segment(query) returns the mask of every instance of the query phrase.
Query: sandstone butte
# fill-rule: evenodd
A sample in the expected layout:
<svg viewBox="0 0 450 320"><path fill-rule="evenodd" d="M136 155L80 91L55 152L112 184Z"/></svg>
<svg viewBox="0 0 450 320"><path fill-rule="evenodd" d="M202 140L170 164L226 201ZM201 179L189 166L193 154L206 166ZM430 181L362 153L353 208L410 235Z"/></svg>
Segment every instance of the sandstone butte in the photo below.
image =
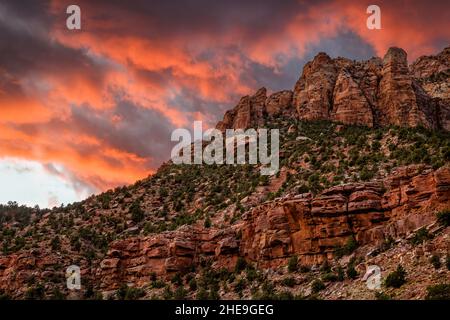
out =
<svg viewBox="0 0 450 320"><path fill-rule="evenodd" d="M438 169L433 169L420 164L396 168L383 178L335 186L324 190L320 194L302 193L259 203L249 209L237 223L221 228L206 228L202 224L184 225L175 230L152 234L123 237L108 244L108 250L99 263L82 268L82 275L91 279L96 289L103 292L111 292L124 283L140 286L147 285L152 275L169 279L174 274L199 265L203 258L212 258L213 267L233 269L239 256L263 269L275 269L286 265L290 256L297 255L304 265L315 266L333 258L336 247L343 246L351 235L361 246L381 244L388 235L395 239L404 238L422 226L432 225L436 220L434 212L450 208L450 168L447 163ZM333 59L321 52L310 62L305 65L293 91L286 90L267 95L267 89L261 88L254 95L242 97L236 107L226 112L217 126L219 130L264 126L265 116L282 116L307 120L329 120L347 124L355 124L373 127L392 125L411 127L420 126L435 130L450 130L450 46L437 55L422 57L408 66L406 52L398 48L390 48L383 59L373 58L367 61L358 62L343 58ZM44 277L40 270L61 261L59 255L45 249L37 249L0 256L0 288L16 293L16 297L23 297L26 279L32 275ZM442 245L450 250L449 237Z"/></svg>
<svg viewBox="0 0 450 320"><path fill-rule="evenodd" d="M332 59L325 53L319 53L313 60L305 65L301 76L297 82L293 91L286 90L274 93L267 97L267 89L261 88L254 95L242 97L236 107L226 112L222 121L217 124L217 128L223 130L229 128L245 128L264 125L263 114L276 115L282 114L307 120L330 120L350 124L366 125L370 127L387 125L410 126L423 126L427 128L450 130L450 93L448 75L450 64L450 46L437 55L421 57L408 68L407 53L402 49L393 47L389 49L383 59L373 58L367 61L357 62L343 58Z"/></svg>

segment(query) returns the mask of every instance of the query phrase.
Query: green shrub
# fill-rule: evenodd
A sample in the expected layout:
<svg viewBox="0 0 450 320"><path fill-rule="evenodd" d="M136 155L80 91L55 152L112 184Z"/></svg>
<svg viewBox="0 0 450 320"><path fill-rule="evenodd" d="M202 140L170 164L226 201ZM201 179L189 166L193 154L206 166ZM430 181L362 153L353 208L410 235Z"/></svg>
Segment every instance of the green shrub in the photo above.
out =
<svg viewBox="0 0 450 320"><path fill-rule="evenodd" d="M124 284L122 284L116 292L116 295L118 299L123 300L136 300L146 295L144 290L140 288L128 287L128 285Z"/></svg>
<svg viewBox="0 0 450 320"><path fill-rule="evenodd" d="M304 265L300 265L299 268L299 272L304 273L310 272L310 268L308 266Z"/></svg>
<svg viewBox="0 0 450 320"><path fill-rule="evenodd" d="M60 240L58 236L56 236L52 239L51 244L51 246L52 250L57 251L55 250L60 250L61 248L61 244Z"/></svg>
<svg viewBox="0 0 450 320"><path fill-rule="evenodd" d="M350 263L349 264L347 267L347 269L346 273L348 278L350 279L354 279L358 276L358 272L356 270L354 266L354 264Z"/></svg>
<svg viewBox="0 0 450 320"><path fill-rule="evenodd" d="M384 284L388 287L398 288L402 286L406 281L406 272L402 266L398 265L397 269L389 274L386 279Z"/></svg>
<svg viewBox="0 0 450 320"><path fill-rule="evenodd" d="M428 231L424 226L417 231L411 239L410 241L413 245L417 245L422 243L432 238L432 237L428 232Z"/></svg>
<svg viewBox="0 0 450 320"><path fill-rule="evenodd" d="M311 288L312 289L312 293L317 293L326 288L325 284L319 279L317 279L313 281Z"/></svg>
<svg viewBox="0 0 450 320"><path fill-rule="evenodd" d="M368 169L364 166L361 171L360 174L360 179L364 181L370 180L371 179L375 176L375 172Z"/></svg>
<svg viewBox="0 0 450 320"><path fill-rule="evenodd" d="M145 215L140 206L140 204L138 201L134 201L130 208L131 216L131 220L132 218L133 222L137 223L141 222L144 218Z"/></svg>
<svg viewBox="0 0 450 320"><path fill-rule="evenodd" d="M187 291L185 290L183 286L180 286L175 290L174 295L174 299L179 300L185 299L187 295Z"/></svg>
<svg viewBox="0 0 450 320"><path fill-rule="evenodd" d="M388 250L393 247L393 246L395 243L395 239L393 239L393 237L389 235L389 236L385 238L383 242L378 248L378 253L380 253Z"/></svg>
<svg viewBox="0 0 450 320"><path fill-rule="evenodd" d="M345 274L343 268L340 266L338 266L337 271L337 281L343 281L345 277Z"/></svg>
<svg viewBox="0 0 450 320"><path fill-rule="evenodd" d="M247 264L246 260L242 257L238 257L238 258L235 265L235 269L234 269L236 273L239 273L246 268Z"/></svg>
<svg viewBox="0 0 450 320"><path fill-rule="evenodd" d="M212 300L218 300L220 299L219 290L220 288L218 284L215 284L211 286L209 295L209 299Z"/></svg>
<svg viewBox="0 0 450 320"><path fill-rule="evenodd" d="M290 257L288 261L288 271L292 273L298 271L298 260L297 256L293 255L295 256Z"/></svg>
<svg viewBox="0 0 450 320"><path fill-rule="evenodd" d="M293 294L291 292L287 291L283 291L274 297L276 301L277 300L293 300L294 298Z"/></svg>
<svg viewBox="0 0 450 320"><path fill-rule="evenodd" d="M207 290L204 288L200 288L196 296L196 299L199 300L207 300L209 298L209 294Z"/></svg>
<svg viewBox="0 0 450 320"><path fill-rule="evenodd" d="M0 301L8 300L12 300L11 296L3 291L4 290L0 290Z"/></svg>
<svg viewBox="0 0 450 320"><path fill-rule="evenodd" d="M450 300L450 284L437 284L439 285L435 285L427 287L427 295L425 299L428 300Z"/></svg>
<svg viewBox="0 0 450 320"><path fill-rule="evenodd" d="M375 296L376 300L391 300L391 296L385 293L381 292L375 292Z"/></svg>
<svg viewBox="0 0 450 320"><path fill-rule="evenodd" d="M153 280L151 283L151 287L154 288L163 288L165 286L165 282L161 280Z"/></svg>
<svg viewBox="0 0 450 320"><path fill-rule="evenodd" d="M53 291L51 296L50 297L51 300L65 300L66 298L64 294L57 288L56 287Z"/></svg>
<svg viewBox="0 0 450 320"><path fill-rule="evenodd" d="M172 299L174 294L173 293L170 287L168 286L166 286L163 293L163 297L165 300L169 300Z"/></svg>
<svg viewBox="0 0 450 320"><path fill-rule="evenodd" d="M344 246L340 247L338 247L335 251L335 255L337 258L341 258L343 256L348 255L354 252L358 247L358 243L355 238L356 237L352 236L348 238L346 243Z"/></svg>
<svg viewBox="0 0 450 320"><path fill-rule="evenodd" d="M37 286L30 288L26 291L25 295L25 299L28 300L40 300L44 299L45 295L44 287L41 285L37 285Z"/></svg>
<svg viewBox="0 0 450 320"><path fill-rule="evenodd" d="M285 286L289 287L293 287L296 283L295 279L291 277L287 277L282 280L282 284Z"/></svg>
<svg viewBox="0 0 450 320"><path fill-rule="evenodd" d="M188 284L191 291L196 291L197 289L197 282L195 278L192 278L189 282Z"/></svg>
<svg viewBox="0 0 450 320"><path fill-rule="evenodd" d="M204 221L204 227L206 228L210 228L212 224L211 220L209 216L207 216Z"/></svg>
<svg viewBox="0 0 450 320"><path fill-rule="evenodd" d="M438 213L437 214L437 218L439 223L444 226L446 227L450 226L450 210L445 210Z"/></svg>
<svg viewBox="0 0 450 320"><path fill-rule="evenodd" d="M241 297L242 292L245 288L247 283L246 283L245 279L242 278L237 281L237 282L234 286L234 292L240 295Z"/></svg>
<svg viewBox="0 0 450 320"><path fill-rule="evenodd" d="M329 273L327 273L322 276L322 280L326 282L334 282L338 280L338 276L335 274L331 272Z"/></svg>
<svg viewBox="0 0 450 320"><path fill-rule="evenodd" d="M329 273L331 271L331 267L327 260L325 260L322 265L321 265L319 270L323 273Z"/></svg>
<svg viewBox="0 0 450 320"><path fill-rule="evenodd" d="M176 273L171 279L171 283L177 285L177 286L181 286L182 284L182 279L180 273Z"/></svg>
<svg viewBox="0 0 450 320"><path fill-rule="evenodd" d="M246 279L251 282L257 279L258 277L259 276L257 270L252 267L247 267L246 270Z"/></svg>
<svg viewBox="0 0 450 320"><path fill-rule="evenodd" d="M168 196L168 192L165 188L161 187L159 191L160 196L163 198L167 197Z"/></svg>
<svg viewBox="0 0 450 320"><path fill-rule="evenodd" d="M431 259L430 257L430 262L433 266L436 270L437 269L441 268L441 264L440 257L437 255L432 255Z"/></svg>
<svg viewBox="0 0 450 320"><path fill-rule="evenodd" d="M266 300L274 300L275 288L272 282L268 281L265 281L262 286L261 289L262 290L261 299Z"/></svg>

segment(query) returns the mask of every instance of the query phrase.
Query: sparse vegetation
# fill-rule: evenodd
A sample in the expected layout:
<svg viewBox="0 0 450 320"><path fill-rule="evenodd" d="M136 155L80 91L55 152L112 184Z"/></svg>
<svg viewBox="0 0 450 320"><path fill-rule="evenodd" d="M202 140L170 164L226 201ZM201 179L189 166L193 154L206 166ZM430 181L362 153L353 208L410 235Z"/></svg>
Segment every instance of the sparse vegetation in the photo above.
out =
<svg viewBox="0 0 450 320"><path fill-rule="evenodd" d="M319 279L315 279L317 280L314 280L311 286L311 289L313 293L317 293L321 291L326 288L325 284Z"/></svg>
<svg viewBox="0 0 450 320"><path fill-rule="evenodd" d="M351 279L356 279L356 278L358 275L358 273L355 268L353 264L350 264L347 268L347 269L346 273L348 278Z"/></svg>
<svg viewBox="0 0 450 320"><path fill-rule="evenodd" d="M439 223L445 227L446 227L450 226L450 209L449 209L437 213L437 218Z"/></svg>
<svg viewBox="0 0 450 320"><path fill-rule="evenodd" d="M391 296L383 292L377 292L379 291L375 292L375 299L378 300L390 300L392 299Z"/></svg>
<svg viewBox="0 0 450 320"><path fill-rule="evenodd" d="M400 288L405 282L406 284L406 272L402 266L398 265L397 269L389 274L385 280L385 283L386 287Z"/></svg>
<svg viewBox="0 0 450 320"><path fill-rule="evenodd" d="M322 280L325 282L333 282L338 281L338 276L335 274L331 272L329 273L327 273L322 276Z"/></svg>
<svg viewBox="0 0 450 320"><path fill-rule="evenodd" d="M356 279L356 278L358 275L358 273L355 268L356 260L355 258L352 258L347 265L347 267L346 274L349 279Z"/></svg>
<svg viewBox="0 0 450 320"><path fill-rule="evenodd" d="M132 220L136 223L137 223L141 222L144 218L144 213L140 206L140 203L137 201L135 201L130 208L131 216Z"/></svg>
<svg viewBox="0 0 450 320"><path fill-rule="evenodd" d="M293 255L295 256L290 257L288 261L288 271L292 273L298 271L298 260L297 256Z"/></svg>
<svg viewBox="0 0 450 320"><path fill-rule="evenodd" d="M358 243L355 238L354 236L350 236L347 241L345 245L336 249L335 251L335 255L338 259L339 258L345 255L348 255L354 252L358 247Z"/></svg>
<svg viewBox="0 0 450 320"><path fill-rule="evenodd" d="M428 232L428 230L427 229L423 227L418 230L411 239L410 241L413 245L417 245L423 243L423 242L431 239L432 237Z"/></svg>
<svg viewBox="0 0 450 320"><path fill-rule="evenodd" d="M434 285L427 287L427 293L426 300L450 300L450 284L437 284L439 285Z"/></svg>
<svg viewBox="0 0 450 320"><path fill-rule="evenodd" d="M235 271L236 273L240 273L243 269L244 270L247 265L247 263L244 258L240 257L238 257L238 258L235 265Z"/></svg>
<svg viewBox="0 0 450 320"><path fill-rule="evenodd" d="M438 255L434 254L433 254L430 259L430 263L432 264L435 269L437 269L441 268L442 264L441 265L440 257Z"/></svg>
<svg viewBox="0 0 450 320"><path fill-rule="evenodd" d="M293 287L295 284L296 283L294 278L290 277L286 277L288 278L284 278L282 282L283 285L289 287Z"/></svg>
<svg viewBox="0 0 450 320"><path fill-rule="evenodd" d="M126 284L122 284L118 290L117 289L116 295L119 300L136 300L145 296L145 292L143 289L139 288L130 287Z"/></svg>

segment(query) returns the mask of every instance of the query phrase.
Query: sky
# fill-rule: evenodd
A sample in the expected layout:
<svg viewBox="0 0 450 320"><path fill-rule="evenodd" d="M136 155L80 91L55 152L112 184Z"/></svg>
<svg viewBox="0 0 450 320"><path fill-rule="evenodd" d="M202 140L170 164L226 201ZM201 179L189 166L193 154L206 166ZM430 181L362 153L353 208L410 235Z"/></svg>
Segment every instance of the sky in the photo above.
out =
<svg viewBox="0 0 450 320"><path fill-rule="evenodd" d="M368 30L366 8L374 1L319 0L315 1L287 0L248 1L218 0L123 1L113 0L60 0L24 1L0 0L0 203L15 201L32 206L51 207L83 199L89 195L145 178L170 158L172 129L183 127L191 129L194 120L202 120L206 126L212 126L245 95L251 94L264 85L270 92L293 88L304 64L322 50L333 57L341 56L359 60L383 55L391 45L406 49L410 63L421 55L435 54L450 44L450 30L448 20L450 1L375 1L381 9L381 30ZM66 7L75 3L81 8L81 30L68 30L66 26Z"/></svg>

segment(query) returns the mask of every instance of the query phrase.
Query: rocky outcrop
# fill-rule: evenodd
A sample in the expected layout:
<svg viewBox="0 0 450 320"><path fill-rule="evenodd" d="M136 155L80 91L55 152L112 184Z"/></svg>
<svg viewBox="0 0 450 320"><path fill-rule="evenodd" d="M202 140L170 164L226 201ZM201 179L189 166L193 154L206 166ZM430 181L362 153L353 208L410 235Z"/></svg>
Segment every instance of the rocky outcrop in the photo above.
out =
<svg viewBox="0 0 450 320"><path fill-rule="evenodd" d="M450 168L444 167L436 171L419 166L411 166L398 169L385 180L366 183L358 183L334 187L313 198L311 194L304 194L255 208L246 219L242 234L241 251L247 258L267 267L285 263L285 258L297 253L303 264L315 264L331 257L337 248L344 245L351 235L361 244L380 243L389 236L396 238L403 236L412 231L435 220L434 212L447 207L450 200Z"/></svg>
<svg viewBox="0 0 450 320"><path fill-rule="evenodd" d="M427 96L432 98L432 100L428 99L435 109L435 115L437 123L437 127L450 130L450 47L447 47L440 53L435 56L424 56L417 59L411 66L411 74L417 82L417 87L420 88L421 96Z"/></svg>
<svg viewBox="0 0 450 320"><path fill-rule="evenodd" d="M331 114L331 119L346 124L353 124L364 125L372 127L374 121L371 107L365 96L357 83L351 74L347 70L343 69L340 72L337 78L333 94L333 108Z"/></svg>
<svg viewBox="0 0 450 320"><path fill-rule="evenodd" d="M265 109L265 102L267 98L267 92L265 88L261 88L252 96L246 96L242 97L237 106L232 110L227 111L224 116L224 119L217 124L216 128L222 131L232 128L235 129L245 129L251 127L256 127L264 125Z"/></svg>
<svg viewBox="0 0 450 320"><path fill-rule="evenodd" d="M421 126L432 129L441 129L450 130L450 57L450 47L437 55L421 57L409 67L406 51L394 47L389 49L383 59L377 58L359 62L343 58L332 59L326 54L322 52L304 66L302 74L296 84L293 92L283 91L274 94L267 98L265 89L261 89L252 97L245 96L234 109L227 112L223 120L216 127L222 130L229 128L245 128L264 125L264 115L281 115L295 117L305 120L331 120L349 124L372 126L382 126L393 125L414 127Z"/></svg>
<svg viewBox="0 0 450 320"><path fill-rule="evenodd" d="M295 114L295 110L292 105L292 91L286 90L274 93L267 98L267 91L265 88L261 88L252 96L247 96L243 97L235 108L226 112L222 121L217 124L216 128L222 131L229 129L246 129L250 127L260 127L264 125L266 116L277 116L282 115L287 116Z"/></svg>
<svg viewBox="0 0 450 320"><path fill-rule="evenodd" d="M232 269L239 254L239 243L236 230L229 228L225 230L210 230L203 228L191 226L184 226L176 231L166 232L152 236L129 238L112 243L106 257L95 272L95 276L101 279L100 289L105 290L117 289L120 284L126 282L142 285L147 284L152 274L163 275L169 275L190 270L200 263L201 259L207 257L214 257L215 265Z"/></svg>
<svg viewBox="0 0 450 320"><path fill-rule="evenodd" d="M335 83L337 76L337 69L333 60L325 53L321 52L314 58L312 62L308 62L304 67L302 75L295 85L293 101L300 119L311 120L324 119L328 119L332 108L332 97Z"/></svg>
<svg viewBox="0 0 450 320"><path fill-rule="evenodd" d="M392 124L402 126L415 126L422 125L428 127L433 127L433 123L427 119L421 107L426 107L426 102L420 106L417 101L415 92L413 86L413 79L409 72L407 62L407 55L404 50L397 48L390 48L383 59L382 75L379 87L379 103L378 107L380 112L379 125L387 125Z"/></svg>
<svg viewBox="0 0 450 320"><path fill-rule="evenodd" d="M433 98L439 98L445 100L447 103L450 102L450 84L449 80L450 74L450 47L447 47L440 53L435 56L424 56L417 59L411 66L411 73L414 78L418 80L427 94Z"/></svg>
<svg viewBox="0 0 450 320"><path fill-rule="evenodd" d="M273 94L268 97L265 104L266 106L266 111L269 116L277 116L279 115L290 116L295 114L295 110L293 107L292 102L293 96L293 92L289 90L285 90L283 91L277 92Z"/></svg>
<svg viewBox="0 0 450 320"><path fill-rule="evenodd" d="M106 257L95 272L96 279L100 279L101 290L117 288L119 284L128 282L140 285L147 283L150 274L167 275L188 270L199 263L203 258L213 257L214 267L233 269L238 256L243 256L248 260L255 262L260 267L273 267L286 264L286 259L294 254L298 255L302 263L309 265L316 264L332 257L336 249L344 245L352 235L359 244L380 243L389 236L396 238L404 236L414 230L435 220L434 212L447 207L450 200L450 167L443 167L435 171L420 165L399 168L384 180L336 186L326 190L316 197L308 193L268 202L256 207L247 214L240 223L224 229L207 229L197 226L184 226L178 230L145 237L139 237L120 240L112 243Z"/></svg>

